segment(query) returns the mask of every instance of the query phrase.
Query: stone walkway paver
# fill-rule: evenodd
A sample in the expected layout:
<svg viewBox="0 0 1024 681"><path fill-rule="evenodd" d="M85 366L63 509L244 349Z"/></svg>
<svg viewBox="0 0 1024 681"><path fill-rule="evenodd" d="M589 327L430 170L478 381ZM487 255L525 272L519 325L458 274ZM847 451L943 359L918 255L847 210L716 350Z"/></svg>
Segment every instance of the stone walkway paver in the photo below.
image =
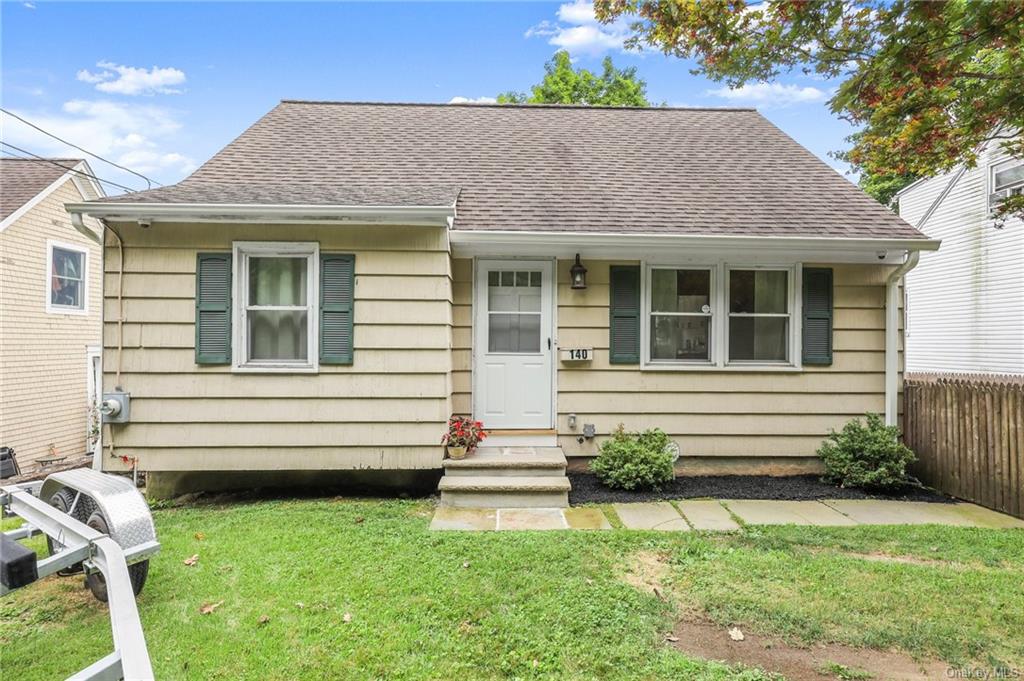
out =
<svg viewBox="0 0 1024 681"><path fill-rule="evenodd" d="M638 503L614 504L613 507L625 528L632 529L638 529L668 531L689 531L690 527L671 504L667 502L658 502L654 503Z"/></svg>
<svg viewBox="0 0 1024 681"><path fill-rule="evenodd" d="M1023 520L968 503L953 504L876 500L778 501L774 500L680 500L674 505L668 502L613 504L615 511L625 528L643 530L690 531L692 525L696 530L717 531L739 530L739 526L732 514L748 525L781 525L785 524L829 526L934 524L991 528L1024 528ZM610 530L611 525L604 512L598 507L485 509L438 506L430 525L431 530L485 531L490 530Z"/></svg>
<svg viewBox="0 0 1024 681"><path fill-rule="evenodd" d="M969 503L948 504L878 500L827 500L823 503L848 516L857 523L873 525L884 524L938 524L954 526L1000 528L1024 527L1024 521Z"/></svg>
<svg viewBox="0 0 1024 681"><path fill-rule="evenodd" d="M613 529L604 513L600 509L591 507L577 507L563 509L563 514L570 529L587 529L604 530Z"/></svg>
<svg viewBox="0 0 1024 681"><path fill-rule="evenodd" d="M725 505L738 517L747 524L756 525L782 525L787 524L825 526L842 526L857 525L855 521L838 511L817 501L738 500L724 500Z"/></svg>
<svg viewBox="0 0 1024 681"><path fill-rule="evenodd" d="M525 509L516 508L512 509L497 509L497 519L496 528L501 531L520 530L544 530L569 529L561 509L554 508L550 509Z"/></svg>
<svg viewBox="0 0 1024 681"><path fill-rule="evenodd" d="M719 531L730 531L739 530L740 526L732 517L728 510L718 500L681 500L676 502L678 509L694 528L698 530Z"/></svg>

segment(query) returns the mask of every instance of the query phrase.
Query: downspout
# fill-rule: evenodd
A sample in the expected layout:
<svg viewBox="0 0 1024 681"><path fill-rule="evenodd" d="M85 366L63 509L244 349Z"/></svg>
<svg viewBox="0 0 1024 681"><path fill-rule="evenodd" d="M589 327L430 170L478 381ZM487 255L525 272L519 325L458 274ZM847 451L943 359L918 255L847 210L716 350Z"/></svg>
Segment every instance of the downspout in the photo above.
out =
<svg viewBox="0 0 1024 681"><path fill-rule="evenodd" d="M898 411L899 375L899 283L903 276L918 264L920 256L919 251L908 251L905 261L887 277L886 290L885 359L885 420L887 425L897 425ZM967 169L965 165L961 165L942 191L938 194L916 225L917 230L922 231L925 224L931 217Z"/></svg>
<svg viewBox="0 0 1024 681"><path fill-rule="evenodd" d="M899 304L900 282L904 275L918 264L920 257L920 251L908 251L905 261L888 276L886 284L885 360L885 420L887 425L897 425L898 405L899 351Z"/></svg>

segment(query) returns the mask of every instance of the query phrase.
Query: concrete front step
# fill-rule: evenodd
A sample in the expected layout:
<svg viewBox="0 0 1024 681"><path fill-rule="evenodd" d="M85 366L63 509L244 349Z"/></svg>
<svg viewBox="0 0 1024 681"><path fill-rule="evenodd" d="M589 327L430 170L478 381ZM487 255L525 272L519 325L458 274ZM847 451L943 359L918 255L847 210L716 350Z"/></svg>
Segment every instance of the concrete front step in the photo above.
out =
<svg viewBox="0 0 1024 681"><path fill-rule="evenodd" d="M547 476L564 477L566 469L566 459L561 449L557 447L481 447L466 458L458 460L446 459L443 463L447 476L490 476L543 477Z"/></svg>
<svg viewBox="0 0 1024 681"><path fill-rule="evenodd" d="M481 508L568 508L568 493L571 488L569 480L564 476L507 476L473 475L457 476L447 475L441 479L438 488L441 494L441 505Z"/></svg>

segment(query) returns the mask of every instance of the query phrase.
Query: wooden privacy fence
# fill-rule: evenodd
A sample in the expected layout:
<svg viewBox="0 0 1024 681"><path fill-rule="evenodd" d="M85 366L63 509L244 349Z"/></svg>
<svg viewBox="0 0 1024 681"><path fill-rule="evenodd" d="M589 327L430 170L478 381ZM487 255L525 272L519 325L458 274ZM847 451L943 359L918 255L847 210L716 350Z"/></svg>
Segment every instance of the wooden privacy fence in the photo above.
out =
<svg viewBox="0 0 1024 681"><path fill-rule="evenodd" d="M904 384L904 441L919 457L913 471L923 482L951 495L1020 517L1024 517L1024 377L956 374L907 374Z"/></svg>

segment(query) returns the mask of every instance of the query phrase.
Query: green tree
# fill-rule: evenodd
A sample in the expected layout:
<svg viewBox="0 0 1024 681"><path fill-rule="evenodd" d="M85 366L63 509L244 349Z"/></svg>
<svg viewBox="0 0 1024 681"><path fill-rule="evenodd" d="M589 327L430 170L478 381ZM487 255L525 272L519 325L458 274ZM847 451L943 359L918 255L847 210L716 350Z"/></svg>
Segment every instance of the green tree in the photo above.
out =
<svg viewBox="0 0 1024 681"><path fill-rule="evenodd" d="M795 71L841 81L830 103L832 111L860 128L849 140L851 147L838 155L867 177L866 184L881 197L907 178L934 176L961 164L975 166L981 148L993 141L1015 156L1024 158L1024 2L1017 0L939 0L931 2L908 0L773 0L749 5L743 0L595 0L595 11L602 22L633 18L630 47L653 46L668 54L696 60L695 72L737 88L748 82L769 82L783 73ZM1024 197L1014 197L1002 203L999 213L1024 216Z"/></svg>
<svg viewBox="0 0 1024 681"><path fill-rule="evenodd" d="M598 75L584 68L574 69L568 52L559 50L545 66L545 75L540 83L532 87L530 94L512 91L499 94L498 103L525 103L529 104L548 103L620 106L650 106L646 93L646 81L637 77L635 67L620 69L615 67L610 57L604 58L602 73Z"/></svg>

